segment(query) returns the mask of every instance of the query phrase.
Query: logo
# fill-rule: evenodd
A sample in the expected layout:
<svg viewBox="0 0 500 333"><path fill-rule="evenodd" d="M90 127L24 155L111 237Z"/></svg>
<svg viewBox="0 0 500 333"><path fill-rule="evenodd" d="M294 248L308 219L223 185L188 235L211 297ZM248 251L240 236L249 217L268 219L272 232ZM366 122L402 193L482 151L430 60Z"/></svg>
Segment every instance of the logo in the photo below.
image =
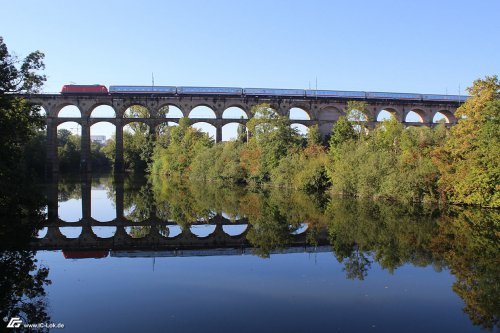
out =
<svg viewBox="0 0 500 333"><path fill-rule="evenodd" d="M7 325L7 328L19 328L21 326L22 322L22 320L18 317L12 317Z"/></svg>

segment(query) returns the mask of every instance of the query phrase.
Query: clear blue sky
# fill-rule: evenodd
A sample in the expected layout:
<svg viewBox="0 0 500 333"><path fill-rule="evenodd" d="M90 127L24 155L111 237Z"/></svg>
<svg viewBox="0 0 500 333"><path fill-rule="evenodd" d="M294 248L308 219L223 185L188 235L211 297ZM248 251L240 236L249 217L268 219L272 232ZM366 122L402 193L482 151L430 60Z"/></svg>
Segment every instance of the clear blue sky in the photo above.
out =
<svg viewBox="0 0 500 333"><path fill-rule="evenodd" d="M37 48L46 54L47 91L59 91L62 85L72 82L80 84L150 84L152 71L157 85L182 85L308 88L309 80L314 87L316 76L319 88L332 89L444 93L447 88L450 93L457 91L459 83L464 87L480 76L500 73L500 0L464 1L250 1L15 1L1 0L2 16L0 31L10 50L22 56Z"/></svg>
<svg viewBox="0 0 500 333"><path fill-rule="evenodd" d="M386 91L457 94L459 84L464 88L477 78L500 73L500 0L464 1L455 0L413 1L270 1L95 1L20 1L0 0L2 11L0 32L10 50L22 57L33 50L42 50L46 55L47 92L58 92L62 85L73 82L79 84L115 84L150 85L153 71L156 85L232 86L241 87L306 88L310 85L314 88L317 76L319 89Z"/></svg>

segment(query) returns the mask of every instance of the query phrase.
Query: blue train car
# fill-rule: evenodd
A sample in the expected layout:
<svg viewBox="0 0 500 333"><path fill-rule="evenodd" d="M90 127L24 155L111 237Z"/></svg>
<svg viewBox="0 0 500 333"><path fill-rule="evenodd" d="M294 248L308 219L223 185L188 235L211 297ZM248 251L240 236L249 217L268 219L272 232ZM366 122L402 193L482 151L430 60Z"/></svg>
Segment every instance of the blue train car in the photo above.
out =
<svg viewBox="0 0 500 333"><path fill-rule="evenodd" d="M323 90L305 90L305 93L307 97L332 98L346 98L361 99L365 98L365 92L357 91L343 91Z"/></svg>
<svg viewBox="0 0 500 333"><path fill-rule="evenodd" d="M250 96L292 96L305 97L305 91L301 89L281 89L259 88L244 88L243 91L244 94Z"/></svg>
<svg viewBox="0 0 500 333"><path fill-rule="evenodd" d="M424 94L426 95L422 95L424 101L439 101L460 102L464 102L470 96L458 95L448 95L428 94Z"/></svg>
<svg viewBox="0 0 500 333"><path fill-rule="evenodd" d="M180 95L186 94L187 95L205 95L203 94L212 95L240 95L241 97L243 91L242 88L224 87L177 87L177 93Z"/></svg>
<svg viewBox="0 0 500 333"><path fill-rule="evenodd" d="M108 91L112 94L161 94L176 95L176 87L168 86L110 86Z"/></svg>
<svg viewBox="0 0 500 333"><path fill-rule="evenodd" d="M380 99L395 99L400 100L404 99L409 100L416 100L421 101L423 97L419 94L409 93L400 93L378 92L367 92L366 94L367 98Z"/></svg>

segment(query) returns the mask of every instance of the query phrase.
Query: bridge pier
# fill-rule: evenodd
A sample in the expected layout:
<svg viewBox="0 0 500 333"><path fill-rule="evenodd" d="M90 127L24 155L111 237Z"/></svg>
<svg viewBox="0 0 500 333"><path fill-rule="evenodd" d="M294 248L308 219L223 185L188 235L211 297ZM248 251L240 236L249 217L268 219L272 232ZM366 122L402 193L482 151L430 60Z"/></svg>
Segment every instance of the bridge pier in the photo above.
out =
<svg viewBox="0 0 500 333"><path fill-rule="evenodd" d="M91 151L90 130L90 126L87 119L83 119L81 123L82 130L81 137L81 151L80 170L84 172L91 172Z"/></svg>
<svg viewBox="0 0 500 333"><path fill-rule="evenodd" d="M47 126L47 141L46 164L46 175L49 176L59 171L58 155L57 146L57 125L52 117L48 117L46 122Z"/></svg>
<svg viewBox="0 0 500 333"><path fill-rule="evenodd" d="M122 173L124 170L124 160L123 153L124 155L123 140L123 127L121 121L117 121L115 124L116 128L115 139L115 154L114 171L118 173Z"/></svg>
<svg viewBox="0 0 500 333"><path fill-rule="evenodd" d="M216 136L215 140L217 143L222 142L222 124L216 124Z"/></svg>

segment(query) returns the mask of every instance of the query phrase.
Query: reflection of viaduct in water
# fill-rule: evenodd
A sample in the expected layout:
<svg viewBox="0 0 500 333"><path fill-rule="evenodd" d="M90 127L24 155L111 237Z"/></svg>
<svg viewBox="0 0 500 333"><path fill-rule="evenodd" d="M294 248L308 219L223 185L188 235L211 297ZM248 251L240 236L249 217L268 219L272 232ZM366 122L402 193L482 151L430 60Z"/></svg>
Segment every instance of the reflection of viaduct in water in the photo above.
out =
<svg viewBox="0 0 500 333"><path fill-rule="evenodd" d="M264 97L266 96L236 97L215 95L199 96L154 96L141 94L137 95L129 94L122 96L102 95L104 96L88 95L37 94L25 96L31 103L42 106L46 110L47 136L47 171L57 172L59 168L57 158L57 126L65 122L75 122L81 125L81 161L82 171L90 171L90 129L92 125L101 122L107 122L116 126L116 149L115 166L119 172L123 167L123 127L130 123L137 122L147 124L152 134L163 124L170 122L179 122L179 118L166 118L160 115L160 109L167 106L178 108L183 117L189 117L191 124L206 123L215 127L217 142L222 140L222 127L231 123L245 124L252 117L251 108L262 103L267 103L281 115L290 118L291 110L295 108L302 110L309 119L290 119L290 123L299 124L306 126L318 125L322 135L329 134L333 125L344 112L348 98L344 97L312 98L284 96ZM423 101L400 98L367 98L368 112L367 127L373 127L377 122L377 116L383 111L391 112L399 122L409 126L434 126L433 117L438 113L442 114L450 126L456 123L455 111L461 103L453 100L429 100ZM149 112L149 118L126 118L125 113L128 108L135 105L144 106ZM114 111L115 117L95 118L91 116L95 108L103 105L111 107ZM59 112L67 105L76 106L80 112L80 117L66 118L59 117ZM213 114L213 118L196 118L190 117L193 110L199 106L208 107ZM224 118L224 113L227 109L236 107L241 110L247 119ZM407 116L412 111L420 117L420 122L408 122Z"/></svg>
<svg viewBox="0 0 500 333"><path fill-rule="evenodd" d="M196 236L189 227L181 230L180 234L170 237L161 232L166 229L160 227L178 226L176 222L152 217L140 222L132 222L124 216L124 195L123 178L116 178L116 218L108 222L99 222L91 217L91 179L88 175L81 183L82 201L82 220L75 222L64 222L58 216L58 190L57 179L49 185L48 195L49 199L48 212L48 219L45 224L47 231L45 236L32 242L32 248L38 250L92 251L98 250L129 251L139 250L156 251L162 251L171 255L189 255L189 250L197 250L198 255L212 251L215 254L224 254L224 248L228 255L235 248L243 254L251 245L247 239L247 234L252 227L245 217L233 222L220 214L215 214L207 221L195 221L191 226L208 225L214 226L213 232L204 237ZM308 251L307 235L309 230L307 229L301 233L289 235L289 249L283 252L301 252ZM133 238L124 228L138 226L150 227L149 233L142 238ZM112 237L106 238L99 237L93 232L93 227L116 227L116 232ZM326 231L321 231L315 235L315 246L329 245ZM81 228L81 234L76 238L68 238L59 229L59 228ZM234 225L246 227L240 235L230 235L224 231L224 226L236 226ZM151 215L155 216L154 209Z"/></svg>

